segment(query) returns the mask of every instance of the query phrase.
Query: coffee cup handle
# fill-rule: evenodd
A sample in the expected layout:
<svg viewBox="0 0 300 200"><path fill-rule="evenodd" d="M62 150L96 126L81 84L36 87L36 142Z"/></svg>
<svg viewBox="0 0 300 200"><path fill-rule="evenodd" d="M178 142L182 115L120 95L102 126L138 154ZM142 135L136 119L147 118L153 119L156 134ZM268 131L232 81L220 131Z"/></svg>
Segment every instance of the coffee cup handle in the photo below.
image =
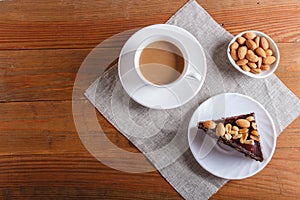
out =
<svg viewBox="0 0 300 200"><path fill-rule="evenodd" d="M202 80L202 77L199 73L190 71L187 73L187 77L189 77L197 80L200 81Z"/></svg>

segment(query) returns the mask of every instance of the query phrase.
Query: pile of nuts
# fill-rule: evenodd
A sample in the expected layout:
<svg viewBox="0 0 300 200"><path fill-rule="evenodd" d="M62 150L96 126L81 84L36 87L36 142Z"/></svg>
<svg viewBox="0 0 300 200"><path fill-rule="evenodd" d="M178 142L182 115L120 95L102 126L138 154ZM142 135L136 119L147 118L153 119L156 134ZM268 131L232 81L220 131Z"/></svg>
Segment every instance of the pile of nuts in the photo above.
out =
<svg viewBox="0 0 300 200"><path fill-rule="evenodd" d="M235 139L239 139L239 140L241 144L245 144L254 145L255 141L260 141L260 138L257 129L255 120L253 116L249 116L245 119L237 119L234 123L238 126L232 126L232 124L228 123L224 126L224 124L222 123L218 123L218 125L213 121L207 121L203 123L203 126L208 129L216 129L216 135L219 137L223 137L227 140ZM249 130L250 126L253 129L249 135Z"/></svg>
<svg viewBox="0 0 300 200"><path fill-rule="evenodd" d="M262 70L269 70L271 65L276 61L276 57L273 55L273 51L269 48L269 44L268 40L264 37L256 36L256 34L252 32L248 32L237 38L235 42L231 44L230 49L230 54L232 58L236 63L244 71L253 73L258 74L262 72Z"/></svg>

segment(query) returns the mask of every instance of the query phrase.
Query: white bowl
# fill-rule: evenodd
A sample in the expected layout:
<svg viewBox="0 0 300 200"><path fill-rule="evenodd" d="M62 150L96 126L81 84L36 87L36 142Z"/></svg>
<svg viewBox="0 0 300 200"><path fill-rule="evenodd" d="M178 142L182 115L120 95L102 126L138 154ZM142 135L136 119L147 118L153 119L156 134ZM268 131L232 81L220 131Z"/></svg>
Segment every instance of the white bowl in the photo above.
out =
<svg viewBox="0 0 300 200"><path fill-rule="evenodd" d="M250 30L241 33L235 36L230 42L227 49L227 54L228 58L231 63L237 70L246 75L253 78L265 78L271 75L277 68L279 64L280 59L280 55L279 50L276 44L267 34L254 30ZM248 32L252 32L261 37L262 36L266 38L268 40L269 44L270 47L268 48L271 49L273 52L273 56L277 57L276 58L276 61L272 64L270 66L270 70L263 70L260 74L256 74L242 70L240 66L237 65L233 59L230 54L230 48L231 44L235 42L237 39L238 38Z"/></svg>

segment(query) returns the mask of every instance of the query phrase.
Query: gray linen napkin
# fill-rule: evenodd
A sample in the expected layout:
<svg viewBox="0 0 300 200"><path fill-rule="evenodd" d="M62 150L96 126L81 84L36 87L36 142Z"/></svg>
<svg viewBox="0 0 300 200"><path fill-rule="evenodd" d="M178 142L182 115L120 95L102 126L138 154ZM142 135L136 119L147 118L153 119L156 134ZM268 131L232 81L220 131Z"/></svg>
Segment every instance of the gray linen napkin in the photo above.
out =
<svg viewBox="0 0 300 200"><path fill-rule="evenodd" d="M194 35L199 41L206 53L208 70L205 82L199 93L190 101L186 104L176 109L162 110L154 110L143 107L132 100L123 89L120 83L116 65L108 70L87 89L85 94L92 103L102 114L106 118L141 151L158 170L165 179L186 199L207 199L225 184L227 180L216 177L207 172L196 162L188 148L187 135L187 129L190 117L196 108L205 100L212 96L225 92L238 92L249 96L260 102L267 110L271 115L275 124L278 136L286 126L298 117L300 112L300 102L296 96L274 75L260 80L249 78L236 71L230 64L226 55L226 47L233 36L215 22L203 8L194 1L189 1L175 14L169 19L167 23L179 26L185 29Z"/></svg>

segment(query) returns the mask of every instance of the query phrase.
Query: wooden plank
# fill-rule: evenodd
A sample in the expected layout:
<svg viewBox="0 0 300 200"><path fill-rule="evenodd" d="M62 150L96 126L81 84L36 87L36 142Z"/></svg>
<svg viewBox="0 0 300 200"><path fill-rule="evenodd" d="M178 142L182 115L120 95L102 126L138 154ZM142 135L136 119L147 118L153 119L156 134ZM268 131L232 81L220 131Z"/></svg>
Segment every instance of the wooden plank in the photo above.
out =
<svg viewBox="0 0 300 200"><path fill-rule="evenodd" d="M63 48L92 48L105 39L113 35L126 30L143 27L152 24L163 23L186 2L182 0L170 2L162 0L158 0L154 3L150 1L117 1L108 2L104 1L76 1L57 1L36 3L35 1L29 0L23 1L19 0L12 3L9 1L0 2L0 49L20 49ZM267 1L257 1L252 0L247 2L230 0L223 2L207 0L199 2L212 16L219 24L223 24L224 28L234 34L244 30L255 29L266 32L278 42L300 42L299 38L300 32L300 3L296 0L285 1L284 5L281 0ZM289 15L285 15L288 11Z"/></svg>
<svg viewBox="0 0 300 200"><path fill-rule="evenodd" d="M83 148L75 128L72 112L72 101L41 101L39 102L22 102L0 103L0 109L1 113L0 118L0 124L1 142L0 149L1 155L9 155L12 151L16 154L29 153L60 153L62 145L66 149L62 152L68 151L70 153L81 151ZM277 148L300 148L300 118L298 118L282 133L278 139L277 144ZM121 148L128 151L137 152L136 150L128 140L116 131L116 129L110 124L97 112L96 113L100 124L103 131L110 140ZM83 119L84 113L74 113ZM90 127L89 131L98 131L97 128ZM97 119L87 118L86 121L92 121ZM92 104L88 106L92 109ZM15 124L20 124L20 126L16 126ZM25 143L23 141L31 141ZM81 102L86 102L85 100Z"/></svg>
<svg viewBox="0 0 300 200"><path fill-rule="evenodd" d="M300 98L300 66L300 61L299 57L300 53L300 43L288 43L282 44L280 43L278 44L281 58L279 67L278 68L275 73L288 88L299 98Z"/></svg>
<svg viewBox="0 0 300 200"><path fill-rule="evenodd" d="M53 155L17 155L1 156L1 160L0 187L0 197L19 198L49 198L51 197L57 199L61 197L68 198L72 197L81 198L94 198L98 199L117 198L127 199L148 197L150 199L171 198L175 198L179 196L168 183L162 179L158 172L153 172L145 174L130 174L111 169L103 165L90 156L83 156L77 153L75 154Z"/></svg>
<svg viewBox="0 0 300 200"><path fill-rule="evenodd" d="M87 56L92 49L59 49L57 50L39 50L17 51L0 51L0 102L21 101L56 100L71 100L74 81L78 70L86 56ZM297 56L300 54L300 44L296 43L278 43L281 54L280 66L275 74L300 98L300 67L300 61ZM90 72L86 71L84 75L85 79L81 83L81 87L75 89L82 92L85 89L101 74L111 61L116 59L121 47L120 44L117 48L99 48L94 56L91 57L91 66L95 65L95 68L91 68ZM119 40L123 44L125 40ZM117 46L118 42L112 42ZM102 67L102 62L104 66Z"/></svg>
<svg viewBox="0 0 300 200"><path fill-rule="evenodd" d="M148 17L157 13L174 14L188 0L183 0L171 2L167 2L162 0L150 1L152 0L146 0L142 2L135 0L126 1L118 0L110 1L88 0L84 2L77 0L68 1L66 0L56 0L40 2L38 3L33 0L14 0L14 2L7 1L1 1L0 14L2 21L27 21L31 22L44 21L69 21L92 20L101 20L109 17L113 21L119 18L142 17ZM259 7L276 6L294 6L300 3L298 0L287 0L283 5L281 0L250 0L246 1L242 0L228 0L221 2L217 0L199 0L198 3L207 10L222 10L225 8L231 8L231 10L239 8L244 8L251 9ZM152 11L148 13L144 11Z"/></svg>
<svg viewBox="0 0 300 200"><path fill-rule="evenodd" d="M208 11L215 20L231 33L235 35L243 31L250 30L258 30L266 33L270 36L277 42L300 42L300 4L298 0L287 1L287 4L282 4L282 1L272 0L266 0L262 1L256 0L249 1L222 1L222 3L218 1L210 2L203 3L203 7Z"/></svg>
<svg viewBox="0 0 300 200"><path fill-rule="evenodd" d="M143 174L130 174L111 169L97 161L83 146L76 131L72 115L72 90L77 71L90 50L106 38L123 31L156 23L163 23L186 2L185 0L175 1L131 1L57 0L37 2L32 0L21 0L7 1L0 1L0 150L0 196L5 199L77 198L96 199L180 199L179 195L160 175L157 171ZM233 34L249 29L256 29L267 33L278 43L281 53L280 66L276 72L279 78L300 98L300 71L299 67L300 41L300 7L299 0L289 0L282 3L282 0L228 0L224 1L214 0L201 0L199 2L217 22ZM274 157L266 168L254 177L238 181L229 181L212 199L270 198L279 199L295 199L299 198L300 162L300 117L286 129L278 139ZM120 148L132 152L139 151L98 113L98 121L110 141ZM127 35L105 45L98 51L104 54L103 60L108 62L114 59L118 51L126 39ZM100 74L98 54L91 61L96 67L91 71L86 71L80 86L75 90L82 91ZM95 119L85 118L81 112L75 113L87 122ZM108 152L107 157L114 156ZM95 131L92 126L89 131Z"/></svg>
<svg viewBox="0 0 300 200"><path fill-rule="evenodd" d="M0 49L18 49L63 48L91 48L95 46L103 40L117 33L131 29L143 27L151 24L164 23L180 7L185 3L185 0L170 3L163 0L159 0L154 3L151 1L143 1L143 4L139 1L99 1L91 0L83 2L78 0L74 1L59 1L57 0L37 3L31 0L22 1L20 0L13 3L7 2L1 2L0 11Z"/></svg>
<svg viewBox="0 0 300 200"><path fill-rule="evenodd" d="M44 51L40 50L26 51L0 51L0 101L24 101L47 100L68 100L72 99L72 94L73 86L77 72L83 61L90 51L90 49L85 49L81 50L48 50ZM86 89L90 83L97 78L97 73L92 73L97 71L97 67L100 63L95 62L95 68L91 73L85 72L85 77L90 81L85 84ZM102 57L104 59L109 58L109 50L103 51L108 53Z"/></svg>
<svg viewBox="0 0 300 200"><path fill-rule="evenodd" d="M72 101L41 101L39 102L27 102L5 103L0 104L0 132L1 136L0 155L8 155L12 152L15 154L39 154L46 153L48 154L71 153L84 151L75 127L72 112ZM128 151L137 152L133 145L126 139L116 131L116 129L97 113L98 118L102 129L109 139L120 147ZM91 131L96 131L100 129L88 129ZM77 115L81 115L81 113L74 113ZM91 121L96 119L88 119ZM20 126L16 126L16 124L20 124Z"/></svg>
<svg viewBox="0 0 300 200"><path fill-rule="evenodd" d="M253 198L259 198L267 199L271 198L280 199L297 199L300 193L299 188L300 171L299 168L300 160L296 154L299 154L299 148L277 148L272 159L265 169L254 176L243 180L235 181L230 181L226 186L222 188L214 195L212 199L240 199L244 198L247 199L251 196Z"/></svg>
<svg viewBox="0 0 300 200"><path fill-rule="evenodd" d="M160 198L172 199L180 197L162 177L156 172L135 174L120 172L109 168L100 163L85 150L76 132L72 115L71 101L45 101L41 102L22 102L0 103L0 114L0 150L1 154L0 159L0 194L15 197L27 196L30 198L37 194L38 196L48 195L58 197L64 197L68 194L80 197L97 197L115 199L122 198L126 199L139 198L155 199ZM296 198L300 193L298 189L299 178L300 152L300 117L286 129L278 139L278 144L273 159L264 170L254 177L238 181L231 181L216 194L212 199L232 199L247 198L251 194L258 194L262 198L275 197ZM107 137L120 148L134 152L139 152L102 117L98 115L99 122ZM249 184L256 186L249 190ZM236 194L237 186L240 193ZM270 183L276 186L270 187ZM79 115L84 113L76 113Z"/></svg>

